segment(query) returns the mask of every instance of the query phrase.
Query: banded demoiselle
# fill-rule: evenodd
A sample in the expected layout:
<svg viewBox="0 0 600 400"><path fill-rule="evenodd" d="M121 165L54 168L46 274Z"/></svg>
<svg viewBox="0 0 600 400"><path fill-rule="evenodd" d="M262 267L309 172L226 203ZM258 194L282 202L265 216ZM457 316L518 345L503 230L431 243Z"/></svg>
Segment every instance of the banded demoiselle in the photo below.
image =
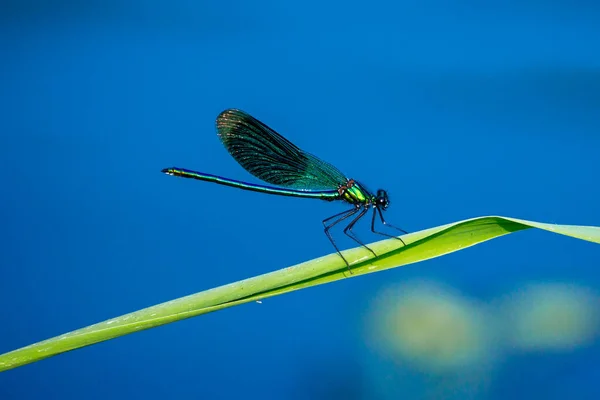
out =
<svg viewBox="0 0 600 400"><path fill-rule="evenodd" d="M245 190L277 195L333 201L342 201L352 205L350 209L334 215L323 220L324 232L350 271L350 265L337 246L330 232L331 228L342 221L354 216L342 232L377 257L374 251L357 238L352 230L355 224L372 208L371 232L398 239L404 244L401 238L375 230L375 222L377 214L382 223L403 233L407 232L389 224L385 220L382 212L389 207L389 199L386 191L380 188L374 195L356 180L348 178L332 165L300 149L268 126L250 115L238 109L227 109L218 115L216 122L217 134L230 154L243 168L256 177L278 187L259 185L176 167L162 169L162 172L169 175L195 179L234 187Z"/></svg>

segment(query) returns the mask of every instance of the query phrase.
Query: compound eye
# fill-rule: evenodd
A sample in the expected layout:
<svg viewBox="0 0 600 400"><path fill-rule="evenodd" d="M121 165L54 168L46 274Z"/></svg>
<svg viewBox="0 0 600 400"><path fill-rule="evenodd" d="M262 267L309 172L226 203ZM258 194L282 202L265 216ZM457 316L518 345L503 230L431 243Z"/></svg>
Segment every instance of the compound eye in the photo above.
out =
<svg viewBox="0 0 600 400"><path fill-rule="evenodd" d="M376 200L377 206L385 210L388 206L389 204L389 200L386 191L380 188L377 192Z"/></svg>

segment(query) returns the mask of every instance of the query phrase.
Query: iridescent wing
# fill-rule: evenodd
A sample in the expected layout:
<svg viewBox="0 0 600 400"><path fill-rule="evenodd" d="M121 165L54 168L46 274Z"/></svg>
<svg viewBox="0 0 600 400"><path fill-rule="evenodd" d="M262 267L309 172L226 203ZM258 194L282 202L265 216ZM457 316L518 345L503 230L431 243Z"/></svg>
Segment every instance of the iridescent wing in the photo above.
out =
<svg viewBox="0 0 600 400"><path fill-rule="evenodd" d="M228 151L241 166L253 175L262 180L275 185L309 191L328 190L334 190L347 182L347 178L335 167L302 150L263 123L243 111L235 109L229 109L222 112L217 118L216 123L218 135Z"/></svg>

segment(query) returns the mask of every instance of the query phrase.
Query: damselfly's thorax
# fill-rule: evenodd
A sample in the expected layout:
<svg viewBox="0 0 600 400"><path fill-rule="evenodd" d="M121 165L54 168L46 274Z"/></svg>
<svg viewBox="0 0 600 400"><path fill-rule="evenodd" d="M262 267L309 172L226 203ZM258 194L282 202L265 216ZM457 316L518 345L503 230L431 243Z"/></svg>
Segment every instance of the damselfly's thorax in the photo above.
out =
<svg viewBox="0 0 600 400"><path fill-rule="evenodd" d="M341 199L351 204L358 206L364 205L366 206L371 205L386 211L389 204L389 199L386 191L382 189L378 190L376 195L371 194L366 188L362 186L356 181L350 178L346 183L338 187L338 193Z"/></svg>
<svg viewBox="0 0 600 400"><path fill-rule="evenodd" d="M351 204L357 205L363 205L371 203L373 199L372 195L367 189L362 186L356 181L350 178L346 183L338 187L338 192L341 199Z"/></svg>

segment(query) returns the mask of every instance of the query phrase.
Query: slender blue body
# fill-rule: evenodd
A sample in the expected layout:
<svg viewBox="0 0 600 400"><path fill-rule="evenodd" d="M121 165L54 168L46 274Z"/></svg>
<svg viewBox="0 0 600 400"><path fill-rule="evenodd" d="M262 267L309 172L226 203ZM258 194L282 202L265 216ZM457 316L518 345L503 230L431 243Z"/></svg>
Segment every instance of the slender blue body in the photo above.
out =
<svg viewBox="0 0 600 400"><path fill-rule="evenodd" d="M318 199L330 201L342 199L338 190L326 191L309 191L286 189L263 185L246 183L246 182L225 178L216 175L201 173L196 171L180 168L173 167L164 169L163 168L162 172L169 175L182 177L211 182L223 185L234 187L245 190L284 196L306 198Z"/></svg>

